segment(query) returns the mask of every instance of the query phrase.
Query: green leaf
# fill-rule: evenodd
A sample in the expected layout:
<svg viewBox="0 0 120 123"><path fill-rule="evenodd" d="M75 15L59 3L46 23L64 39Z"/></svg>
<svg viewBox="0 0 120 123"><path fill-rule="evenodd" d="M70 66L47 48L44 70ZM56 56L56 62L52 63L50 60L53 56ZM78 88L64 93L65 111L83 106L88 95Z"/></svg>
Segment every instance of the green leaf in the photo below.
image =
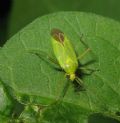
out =
<svg viewBox="0 0 120 123"><path fill-rule="evenodd" d="M77 12L63 12L59 13L53 14L36 19L33 23L30 24L18 33L7 42L1 50L0 55L0 76L4 83L12 88L14 92L12 92L16 99L23 103L29 103L41 105L48 105L55 102L63 93L63 90L67 80L65 73L57 70L55 65L51 63L44 59L42 59L33 54L29 53L28 54L28 50L41 50L54 57L51 44L50 37L50 30L53 28L58 28L62 30L68 37L73 45L77 54L78 55L83 53L85 49L84 45L80 41L81 34L83 35L83 39L86 44L93 50L80 61L82 65L86 64L89 68L100 69L89 76L82 76L83 82L84 80L85 91L75 92L75 88L73 83L71 82L63 101L66 105L65 112L69 109L71 113L76 115L65 115L67 117L67 121L70 121L71 118L74 123L78 122L87 122L87 117L95 113L101 113L104 115L120 120L119 111L120 113L120 76L119 78L120 72L120 23L113 20L92 14ZM55 122L60 113L56 113L56 117L52 119L50 120L47 114L51 114L48 112L53 110L48 108L42 111L43 117L48 122ZM63 119L58 118L60 123ZM63 107L60 111L64 113ZM91 60L94 61L91 64ZM57 107L55 110L57 111Z"/></svg>
<svg viewBox="0 0 120 123"><path fill-rule="evenodd" d="M10 120L6 117L2 115L0 115L0 122L3 123L8 123L9 121Z"/></svg>
<svg viewBox="0 0 120 123"><path fill-rule="evenodd" d="M80 107L81 106L77 106L72 104L59 103L54 105L53 105L49 107L44 111L43 112L41 117L40 118L40 123L57 123L55 122L60 123L68 123L66 122L71 123L87 123L88 121L88 117L90 113L90 111Z"/></svg>
<svg viewBox="0 0 120 123"><path fill-rule="evenodd" d="M119 21L120 19L119 13L120 9L119 4L120 6L120 1L118 0L110 0L112 1L106 0L102 0L98 1L94 0L75 0L77 1L69 0L65 0L64 3L60 1L56 0L48 1L50 0L36 0L32 1L28 0L24 1L25 0L13 0L13 3L11 11L9 20L8 21L8 28L7 30L8 34L7 39L9 38L17 32L26 25L35 19L36 17L44 15L50 13L60 11L80 11L91 12L105 16L112 18L113 18ZM1 34L3 31L2 29ZM4 38L6 39L5 35ZM27 11L26 9L27 6Z"/></svg>
<svg viewBox="0 0 120 123"><path fill-rule="evenodd" d="M19 121L27 123L37 123L38 119L37 121L38 117L37 113L35 109L38 109L37 106L26 106L24 110L20 116L19 119Z"/></svg>
<svg viewBox="0 0 120 123"><path fill-rule="evenodd" d="M8 116L9 116L11 112L13 107L13 103L11 99L7 94L4 87L3 86L0 80L0 114L2 114ZM0 117L0 119L1 119L1 118Z"/></svg>

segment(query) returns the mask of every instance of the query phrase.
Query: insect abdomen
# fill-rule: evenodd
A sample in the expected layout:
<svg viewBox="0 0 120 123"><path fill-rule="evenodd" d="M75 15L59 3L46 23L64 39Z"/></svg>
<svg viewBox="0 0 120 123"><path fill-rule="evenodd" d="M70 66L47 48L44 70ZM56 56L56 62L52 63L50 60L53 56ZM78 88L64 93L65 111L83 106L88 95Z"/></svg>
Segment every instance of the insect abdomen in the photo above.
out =
<svg viewBox="0 0 120 123"><path fill-rule="evenodd" d="M55 55L60 65L64 70L66 73L70 74L75 73L76 70L78 66L78 63L75 52L70 42L63 32L58 29L53 29L51 32L52 37L52 41L53 49Z"/></svg>

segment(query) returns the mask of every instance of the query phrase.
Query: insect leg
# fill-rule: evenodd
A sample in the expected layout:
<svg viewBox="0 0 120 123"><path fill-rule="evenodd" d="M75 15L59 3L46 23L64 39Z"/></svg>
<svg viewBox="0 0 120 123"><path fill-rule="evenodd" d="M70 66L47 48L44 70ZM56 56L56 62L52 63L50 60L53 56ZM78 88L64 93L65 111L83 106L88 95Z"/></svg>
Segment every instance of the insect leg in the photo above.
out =
<svg viewBox="0 0 120 123"><path fill-rule="evenodd" d="M89 44L86 44L83 38L83 34L81 34L80 39L80 41L84 46L86 50L85 49L84 53L78 56L78 59L80 59L86 55L90 50L93 55L95 54L93 53L88 45Z"/></svg>
<svg viewBox="0 0 120 123"><path fill-rule="evenodd" d="M80 40L81 42L85 47L86 48L88 49L89 47L85 42L83 39L83 33L80 37Z"/></svg>
<svg viewBox="0 0 120 123"><path fill-rule="evenodd" d="M82 59L90 50L90 48L87 48L82 54L77 57L77 59Z"/></svg>
<svg viewBox="0 0 120 123"><path fill-rule="evenodd" d="M88 72L90 72L90 74L94 72L99 71L99 69L95 69L83 67L82 67L78 68L78 69Z"/></svg>
<svg viewBox="0 0 120 123"><path fill-rule="evenodd" d="M67 92L67 91L69 87L70 82L67 80L67 82L65 84L61 94L59 97L59 100L62 100Z"/></svg>
<svg viewBox="0 0 120 123"><path fill-rule="evenodd" d="M70 81L68 79L64 86L61 93L56 101L56 102L53 103L61 103L61 102L65 96L69 87L70 83Z"/></svg>
<svg viewBox="0 0 120 123"><path fill-rule="evenodd" d="M39 50L29 50L28 52L36 55L40 58L44 58L43 59L45 58L49 60L51 62L55 64L60 67L60 66L56 59L54 59L54 58L43 51Z"/></svg>

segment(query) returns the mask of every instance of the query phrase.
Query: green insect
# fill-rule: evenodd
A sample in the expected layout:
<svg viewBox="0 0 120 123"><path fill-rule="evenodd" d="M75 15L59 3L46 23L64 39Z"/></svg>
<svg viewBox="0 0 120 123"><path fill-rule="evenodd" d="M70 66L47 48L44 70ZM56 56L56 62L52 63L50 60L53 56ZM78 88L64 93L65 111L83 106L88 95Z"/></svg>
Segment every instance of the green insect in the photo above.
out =
<svg viewBox="0 0 120 123"><path fill-rule="evenodd" d="M64 70L66 74L64 75L68 76L71 81L75 81L74 80L81 86L83 86L83 82L81 78L79 78L76 74L77 69L86 70L93 70L91 69L90 69L82 67L79 68L79 65L78 60L80 59L87 54L90 50L90 48L87 48L81 55L77 57L75 51L72 46L72 45L69 40L68 37L60 30L55 28L53 29L52 29L50 33L51 37L51 41L54 54L57 60L57 61L53 58L44 52L41 51L41 53L36 53L36 51L34 52L33 53L40 57L41 57L41 56L45 58L45 57L51 61L56 64L61 68L62 68L63 72Z"/></svg>
<svg viewBox="0 0 120 123"><path fill-rule="evenodd" d="M51 39L54 53L57 60L62 69L66 72L66 75L68 75L70 80L72 81L76 80L80 85L83 83L81 79L77 77L75 73L76 73L76 71L78 68L78 59L81 59L86 53L90 51L90 48L87 48L83 54L77 57L75 51L72 46L72 45L69 40L68 38L61 30L57 29L52 29L51 32ZM82 67L79 69L86 69L88 68L84 68Z"/></svg>

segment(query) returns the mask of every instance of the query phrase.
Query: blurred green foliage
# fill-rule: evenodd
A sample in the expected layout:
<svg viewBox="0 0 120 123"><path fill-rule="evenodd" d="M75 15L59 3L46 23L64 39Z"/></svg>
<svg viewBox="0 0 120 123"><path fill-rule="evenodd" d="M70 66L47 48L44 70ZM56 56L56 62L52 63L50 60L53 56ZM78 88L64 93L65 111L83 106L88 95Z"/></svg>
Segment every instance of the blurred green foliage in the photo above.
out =
<svg viewBox="0 0 120 123"><path fill-rule="evenodd" d="M119 15L120 9L119 4L120 6L120 0L75 0L77 1L69 0L48 0L13 0L12 3L12 8L10 16L8 19L8 24L6 28L1 28L5 30L4 32L8 34L4 35L6 34L3 34L3 30L0 30L1 34L0 36L4 37L1 39L5 41L8 39L12 36L23 27L32 21L39 16L58 11L81 11L90 12L98 14L109 17L115 19L119 21L120 20L120 16Z"/></svg>

